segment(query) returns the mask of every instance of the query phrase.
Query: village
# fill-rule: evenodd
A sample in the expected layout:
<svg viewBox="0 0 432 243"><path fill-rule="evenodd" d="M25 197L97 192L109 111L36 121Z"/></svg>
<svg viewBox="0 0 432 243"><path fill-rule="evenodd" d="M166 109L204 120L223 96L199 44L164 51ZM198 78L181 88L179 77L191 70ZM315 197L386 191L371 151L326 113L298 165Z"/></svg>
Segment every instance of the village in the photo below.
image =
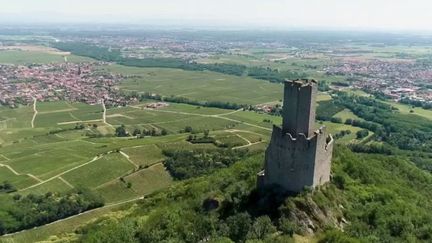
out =
<svg viewBox="0 0 432 243"><path fill-rule="evenodd" d="M347 77L347 80L352 81L350 85L354 88L360 89L370 93L380 93L396 101L400 101L404 99L432 104L432 74L431 65L407 60L395 61L371 60L373 61L345 60L344 62L327 68L324 71L329 75L343 75Z"/></svg>
<svg viewBox="0 0 432 243"><path fill-rule="evenodd" d="M84 102L88 104L96 104L104 100L107 105L124 105L126 102L125 98L121 97L113 86L122 80L121 75L115 75L99 71L101 67L108 64L101 62L96 62L92 63L83 63L79 64L75 63L59 63L35 65L0 65L0 103L12 107L16 107L20 104L31 104L35 99L39 101L47 101L66 100L72 102Z"/></svg>

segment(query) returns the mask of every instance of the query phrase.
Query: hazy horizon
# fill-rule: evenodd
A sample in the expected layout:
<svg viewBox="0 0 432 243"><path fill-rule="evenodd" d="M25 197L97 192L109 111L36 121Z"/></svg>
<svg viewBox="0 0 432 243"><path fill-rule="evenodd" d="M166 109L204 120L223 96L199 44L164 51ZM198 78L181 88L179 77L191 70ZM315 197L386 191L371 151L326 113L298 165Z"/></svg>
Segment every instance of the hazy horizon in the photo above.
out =
<svg viewBox="0 0 432 243"><path fill-rule="evenodd" d="M318 0L295 1L289 0L268 0L264 2L257 0L239 0L235 1L221 0L217 1L197 0L185 0L181 1L169 0L150 1L124 0L120 2L112 0L95 0L91 1L77 0L41 0L37 1L27 0L17 0L13 2L4 1L0 10L0 25L17 24L59 24L63 23L78 24L92 23L97 24L125 24L188 27L199 27L280 29L321 29L406 31L432 31L432 27L428 24L432 22L432 15L428 13L432 7L432 3L425 0L417 0L407 1L397 0L390 3L384 0L365 0L359 1L327 0L325 4Z"/></svg>

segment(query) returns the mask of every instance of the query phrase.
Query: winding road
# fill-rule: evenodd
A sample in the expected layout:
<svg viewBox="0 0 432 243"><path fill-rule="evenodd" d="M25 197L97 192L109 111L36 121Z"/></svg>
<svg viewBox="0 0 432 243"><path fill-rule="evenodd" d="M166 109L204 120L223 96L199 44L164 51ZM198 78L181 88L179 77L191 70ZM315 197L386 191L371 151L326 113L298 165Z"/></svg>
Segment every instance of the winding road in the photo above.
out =
<svg viewBox="0 0 432 243"><path fill-rule="evenodd" d="M35 127L34 124L36 117L38 113L37 109L36 108L37 99L33 97L33 102L34 100L33 105L33 109L34 113L31 121L31 127L33 128Z"/></svg>
<svg viewBox="0 0 432 243"><path fill-rule="evenodd" d="M101 103L102 104L103 110L103 117L102 119L103 123L113 128L114 128L113 126L106 121L106 116L107 118L106 114L107 110L105 105L105 101L103 99Z"/></svg>

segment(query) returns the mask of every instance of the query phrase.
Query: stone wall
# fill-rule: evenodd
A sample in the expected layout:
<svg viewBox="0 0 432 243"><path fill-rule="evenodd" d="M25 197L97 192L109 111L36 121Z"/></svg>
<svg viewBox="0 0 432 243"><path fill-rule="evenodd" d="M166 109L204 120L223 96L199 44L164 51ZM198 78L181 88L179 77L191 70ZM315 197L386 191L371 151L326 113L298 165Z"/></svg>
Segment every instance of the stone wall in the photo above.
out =
<svg viewBox="0 0 432 243"><path fill-rule="evenodd" d="M317 94L317 86L315 85L315 81L306 81L302 80L302 81L285 82L284 89L283 118L282 128L284 132L289 133L294 137L301 133L305 134L307 138L312 135L315 130L315 98Z"/></svg>
<svg viewBox="0 0 432 243"><path fill-rule="evenodd" d="M302 191L305 186L313 187L326 182L329 180L331 153L333 144L333 140L329 143L326 142L327 136L324 128L316 131L312 137L308 138L303 134L299 134L297 138L293 138L290 133L284 133L280 127L274 126L271 141L265 155L265 165L263 175L262 184L267 185L276 184L284 188L289 191L296 192Z"/></svg>
<svg viewBox="0 0 432 243"><path fill-rule="evenodd" d="M315 131L315 98L317 94L317 83L313 80L286 81L284 88L283 122L282 127L274 126L270 143L266 151L264 170L258 174L258 185L260 188L271 185L278 185L290 192L300 192L306 187L314 187L324 184L330 180L330 174L333 144L334 142L332 137L326 133L325 126Z"/></svg>

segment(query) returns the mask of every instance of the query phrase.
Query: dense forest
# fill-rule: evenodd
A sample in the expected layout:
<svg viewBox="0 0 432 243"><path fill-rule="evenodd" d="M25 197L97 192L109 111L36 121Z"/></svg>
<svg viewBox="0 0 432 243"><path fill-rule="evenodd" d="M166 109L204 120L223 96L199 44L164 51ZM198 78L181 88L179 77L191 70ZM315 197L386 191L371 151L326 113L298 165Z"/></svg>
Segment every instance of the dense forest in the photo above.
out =
<svg viewBox="0 0 432 243"><path fill-rule="evenodd" d="M53 43L54 47L61 50L70 52L76 55L88 57L103 61L114 62L125 66L146 67L175 68L191 71L205 71L205 70L232 75L241 76L246 75L258 79L267 80L271 82L282 82L287 79L298 79L307 77L306 73L300 73L292 71L281 71L267 67L248 67L244 65L220 63L208 64L199 63L189 60L185 60L177 58L150 58L140 59L123 57L120 50L111 48L97 46L84 43L66 42Z"/></svg>
<svg viewBox="0 0 432 243"><path fill-rule="evenodd" d="M164 150L164 155L168 157L164 163L167 169L174 178L180 180L195 177L213 172L218 169L227 167L233 164L240 159L245 157L247 152L243 150L220 149L216 150L202 150L188 151L168 150Z"/></svg>
<svg viewBox="0 0 432 243"><path fill-rule="evenodd" d="M29 195L11 194L0 194L0 202L2 206L0 209L0 235L18 231L42 225L77 214L95 208L105 205L103 199L88 189L81 188L79 189L74 189L66 193L52 193L50 192L43 195L27 194Z"/></svg>

